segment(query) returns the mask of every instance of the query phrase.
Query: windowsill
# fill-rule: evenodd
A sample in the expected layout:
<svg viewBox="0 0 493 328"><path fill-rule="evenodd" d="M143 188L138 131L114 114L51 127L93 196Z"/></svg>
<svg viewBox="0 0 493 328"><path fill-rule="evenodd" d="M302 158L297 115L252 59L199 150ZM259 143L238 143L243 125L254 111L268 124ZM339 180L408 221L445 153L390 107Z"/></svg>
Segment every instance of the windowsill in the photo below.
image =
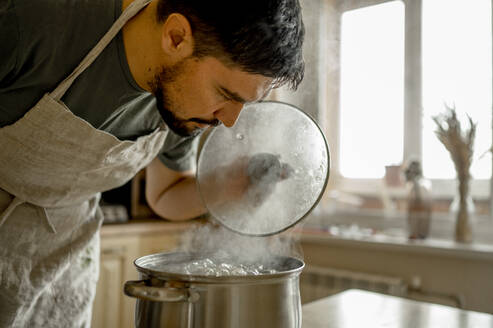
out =
<svg viewBox="0 0 493 328"><path fill-rule="evenodd" d="M390 186L386 184L384 178L365 179L359 178L345 178L337 175L332 179L337 181L338 189L344 192L362 196L377 197L381 197L385 195L391 198L406 198L406 189L404 181L399 182L399 185L395 186ZM432 187L432 197L435 199L450 199L456 196L457 188L457 180L453 179L432 179L430 180ZM475 200L489 200L490 194L490 180L484 179L477 179L471 181L470 189L471 195Z"/></svg>
<svg viewBox="0 0 493 328"><path fill-rule="evenodd" d="M411 241L403 237L376 236L362 237L351 237L335 236L325 232L316 232L312 230L302 229L300 238L302 242L317 243L321 243L329 245L336 245L354 248L368 248L399 252L417 253L442 256L456 257L472 259L493 261L493 245L471 243L473 244L464 244L452 241L433 239L419 240Z"/></svg>
<svg viewBox="0 0 493 328"><path fill-rule="evenodd" d="M294 230L300 234L301 242L322 243L329 245L357 248L369 248L403 252L424 253L431 255L448 256L493 261L493 223L490 217L475 217L475 225L473 229L473 242L468 244L456 242L453 238L454 234L454 223L448 214L433 214L429 237L423 240L411 240L407 238L406 222L404 214L395 214L391 216L385 216L382 212L370 211L353 211L323 214L316 211Z"/></svg>

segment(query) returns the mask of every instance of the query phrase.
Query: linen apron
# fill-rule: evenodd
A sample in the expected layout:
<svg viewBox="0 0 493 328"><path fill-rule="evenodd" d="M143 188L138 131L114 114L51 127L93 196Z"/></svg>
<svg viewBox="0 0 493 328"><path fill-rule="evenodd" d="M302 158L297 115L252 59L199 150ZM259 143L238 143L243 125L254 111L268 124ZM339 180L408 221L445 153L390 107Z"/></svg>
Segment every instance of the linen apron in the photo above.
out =
<svg viewBox="0 0 493 328"><path fill-rule="evenodd" d="M110 29L79 65L51 94L47 94L22 118L13 124L0 129L0 327L90 327L92 305L99 271L99 230L103 218L98 205L101 192L123 185L154 159L164 143L167 133L163 126L149 135L143 136L134 141L121 141L110 134L95 128L82 119L74 115L60 100L72 83L94 60L128 20L148 4L151 0L135 0L122 14Z"/></svg>

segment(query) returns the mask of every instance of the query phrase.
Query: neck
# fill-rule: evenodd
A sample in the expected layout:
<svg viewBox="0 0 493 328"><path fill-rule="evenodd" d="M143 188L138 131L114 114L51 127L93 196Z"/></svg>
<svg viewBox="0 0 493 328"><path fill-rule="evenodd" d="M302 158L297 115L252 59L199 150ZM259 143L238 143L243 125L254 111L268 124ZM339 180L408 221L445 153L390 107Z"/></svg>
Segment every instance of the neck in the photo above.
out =
<svg viewBox="0 0 493 328"><path fill-rule="evenodd" d="M160 51L160 33L159 26L155 19L156 15L156 11L157 1L152 1L124 25L122 30L125 52L130 71L134 79L141 88L147 91L151 91L147 81L151 81L154 73L154 68L158 67ZM122 9L123 10L134 0L123 0Z"/></svg>

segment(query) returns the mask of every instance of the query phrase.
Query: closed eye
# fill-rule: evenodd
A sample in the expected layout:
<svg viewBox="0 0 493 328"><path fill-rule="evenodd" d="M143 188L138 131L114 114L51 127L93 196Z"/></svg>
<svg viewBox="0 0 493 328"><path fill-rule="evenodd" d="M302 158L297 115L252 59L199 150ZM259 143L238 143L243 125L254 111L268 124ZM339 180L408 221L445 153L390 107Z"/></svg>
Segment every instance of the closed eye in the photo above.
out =
<svg viewBox="0 0 493 328"><path fill-rule="evenodd" d="M243 104L245 104L247 101L241 97L241 96L234 92L230 91L227 89L223 87L219 87L219 91L222 97L228 101L232 101L237 102Z"/></svg>
<svg viewBox="0 0 493 328"><path fill-rule="evenodd" d="M229 97L223 93L220 93L222 98L227 101L232 101L234 100L230 97Z"/></svg>

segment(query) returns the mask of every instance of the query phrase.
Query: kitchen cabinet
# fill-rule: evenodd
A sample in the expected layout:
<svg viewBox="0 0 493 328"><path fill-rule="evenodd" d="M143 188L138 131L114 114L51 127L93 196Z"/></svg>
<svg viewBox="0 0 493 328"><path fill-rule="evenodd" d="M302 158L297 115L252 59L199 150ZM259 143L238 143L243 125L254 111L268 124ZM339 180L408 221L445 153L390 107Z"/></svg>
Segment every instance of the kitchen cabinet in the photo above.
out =
<svg viewBox="0 0 493 328"><path fill-rule="evenodd" d="M130 328L134 326L135 299L126 296L123 292L123 286L126 281L138 279L138 273L133 262L138 257L154 253L170 251L177 247L181 235L194 227L194 223L173 223L160 220L136 220L128 223L109 225L103 226L101 232L100 272L93 309L92 320L92 328Z"/></svg>
<svg viewBox="0 0 493 328"><path fill-rule="evenodd" d="M133 267L133 260L140 254L138 249L139 241L138 236L134 237L123 237L101 238L100 273L93 310L92 327L133 327L133 319L129 314L133 313L134 300L123 297L122 287L126 280L135 280L137 277L137 273Z"/></svg>
<svg viewBox="0 0 493 328"><path fill-rule="evenodd" d="M157 234L144 235L139 241L140 243L140 254L144 255L156 253L172 251L178 245L181 235L180 233L171 233L165 234L159 233Z"/></svg>

